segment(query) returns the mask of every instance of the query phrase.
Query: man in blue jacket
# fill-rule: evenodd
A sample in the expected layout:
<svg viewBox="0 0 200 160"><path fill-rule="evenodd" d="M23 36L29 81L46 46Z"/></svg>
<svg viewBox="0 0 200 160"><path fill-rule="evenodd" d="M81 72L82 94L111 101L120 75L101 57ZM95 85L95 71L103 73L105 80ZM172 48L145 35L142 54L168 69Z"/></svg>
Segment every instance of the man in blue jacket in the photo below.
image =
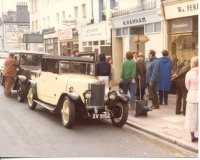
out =
<svg viewBox="0 0 200 160"><path fill-rule="evenodd" d="M159 101L162 106L163 100L164 97L164 104L167 105L168 103L168 93L170 90L171 83L172 67L172 62L170 58L168 56L169 54L167 50L163 50L162 52L163 58L162 56L159 60L159 76L160 74L159 79L158 87L159 95Z"/></svg>
<svg viewBox="0 0 200 160"><path fill-rule="evenodd" d="M147 84L149 87L149 92L152 99L152 104L151 108L154 109L158 109L159 107L159 103L158 98L157 89L159 78L159 62L157 58L155 56L156 52L153 50L149 50L148 57L150 61L150 62L147 67L146 80Z"/></svg>

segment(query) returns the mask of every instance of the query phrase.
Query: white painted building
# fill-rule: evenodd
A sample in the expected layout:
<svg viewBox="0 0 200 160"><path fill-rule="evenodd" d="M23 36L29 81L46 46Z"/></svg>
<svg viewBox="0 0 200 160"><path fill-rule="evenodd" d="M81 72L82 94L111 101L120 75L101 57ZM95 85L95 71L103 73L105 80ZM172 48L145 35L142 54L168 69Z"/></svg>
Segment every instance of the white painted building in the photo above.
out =
<svg viewBox="0 0 200 160"><path fill-rule="evenodd" d="M157 53L157 57L161 57L161 51L166 48L166 33L160 31L165 31L166 25L163 16L161 5L161 1L159 0L119 0L117 9L112 11L112 19L111 17L112 25L112 39L113 61L113 65L115 69L115 82L119 82L120 80L121 67L123 62L125 59L125 55L127 51L136 51L141 52L147 55L149 49L154 49ZM148 36L149 41L145 42L142 40Z"/></svg>

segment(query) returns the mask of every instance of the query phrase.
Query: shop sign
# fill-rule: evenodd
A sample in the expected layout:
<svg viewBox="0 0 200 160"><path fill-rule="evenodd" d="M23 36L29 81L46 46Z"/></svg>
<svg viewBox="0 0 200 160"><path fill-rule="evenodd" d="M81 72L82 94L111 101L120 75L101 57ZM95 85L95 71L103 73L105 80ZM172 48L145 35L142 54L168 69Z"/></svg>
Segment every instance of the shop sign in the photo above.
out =
<svg viewBox="0 0 200 160"><path fill-rule="evenodd" d="M106 23L101 23L103 24L96 24L90 25L83 27L82 34L83 35L82 38L83 41L88 41L92 40L91 41L103 39L105 40L106 39L110 39L110 27L107 27Z"/></svg>
<svg viewBox="0 0 200 160"><path fill-rule="evenodd" d="M188 1L181 3L170 5L168 5L164 6L166 19L171 19L175 18L186 17L191 16L198 15L198 0L191 0L193 1Z"/></svg>
<svg viewBox="0 0 200 160"><path fill-rule="evenodd" d="M146 11L139 13L141 14L136 13L129 15L122 16L113 18L111 19L112 21L112 25L113 23L114 28L118 28L129 27L143 25L147 24L152 23L160 22L161 21L161 17L157 14L156 10L149 10L151 11Z"/></svg>
<svg viewBox="0 0 200 160"><path fill-rule="evenodd" d="M18 25L12 24L6 24L5 29L6 27L6 33L5 31L6 35L6 42L18 42Z"/></svg>
<svg viewBox="0 0 200 160"><path fill-rule="evenodd" d="M47 34L44 35L44 39L57 38L58 37L58 33L56 31L55 33Z"/></svg>
<svg viewBox="0 0 200 160"><path fill-rule="evenodd" d="M63 20L63 25L68 25L66 26L75 25L77 24L77 20L75 19L67 19Z"/></svg>
<svg viewBox="0 0 200 160"><path fill-rule="evenodd" d="M73 33L72 35L72 29L66 29L68 30L59 31L59 40L61 40L72 39L73 35L72 37Z"/></svg>
<svg viewBox="0 0 200 160"><path fill-rule="evenodd" d="M186 18L182 18L170 20L169 23L170 27L169 25L169 32L172 33L188 32L192 32L192 24L193 20L192 22L192 17L188 17Z"/></svg>

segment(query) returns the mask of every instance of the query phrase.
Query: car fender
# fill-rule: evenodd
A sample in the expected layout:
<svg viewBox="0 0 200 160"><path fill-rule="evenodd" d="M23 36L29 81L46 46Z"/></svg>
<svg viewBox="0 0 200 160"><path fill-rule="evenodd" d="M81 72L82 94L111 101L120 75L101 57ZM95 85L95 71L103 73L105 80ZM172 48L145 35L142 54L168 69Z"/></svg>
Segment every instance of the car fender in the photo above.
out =
<svg viewBox="0 0 200 160"><path fill-rule="evenodd" d="M118 99L119 99L123 101L124 102L129 102L130 99L129 96L128 96L124 94L118 93L118 97L117 95Z"/></svg>
<svg viewBox="0 0 200 160"><path fill-rule="evenodd" d="M29 80L26 85L27 90L28 89L30 85L32 88L34 99L37 99L37 85L36 81L32 80Z"/></svg>

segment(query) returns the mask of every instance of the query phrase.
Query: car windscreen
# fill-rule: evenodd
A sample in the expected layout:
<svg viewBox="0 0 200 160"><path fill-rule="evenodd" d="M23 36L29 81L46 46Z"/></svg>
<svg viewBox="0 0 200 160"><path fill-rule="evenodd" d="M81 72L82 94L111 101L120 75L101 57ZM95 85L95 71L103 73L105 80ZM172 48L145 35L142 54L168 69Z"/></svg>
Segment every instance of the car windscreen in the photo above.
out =
<svg viewBox="0 0 200 160"><path fill-rule="evenodd" d="M93 63L85 62L81 62L65 61L61 61L59 66L59 70L60 74L67 73L85 74L86 75L94 75L94 68L95 64Z"/></svg>
<svg viewBox="0 0 200 160"><path fill-rule="evenodd" d="M20 58L20 64L24 66L41 66L41 61L42 55L32 54L22 54Z"/></svg>

